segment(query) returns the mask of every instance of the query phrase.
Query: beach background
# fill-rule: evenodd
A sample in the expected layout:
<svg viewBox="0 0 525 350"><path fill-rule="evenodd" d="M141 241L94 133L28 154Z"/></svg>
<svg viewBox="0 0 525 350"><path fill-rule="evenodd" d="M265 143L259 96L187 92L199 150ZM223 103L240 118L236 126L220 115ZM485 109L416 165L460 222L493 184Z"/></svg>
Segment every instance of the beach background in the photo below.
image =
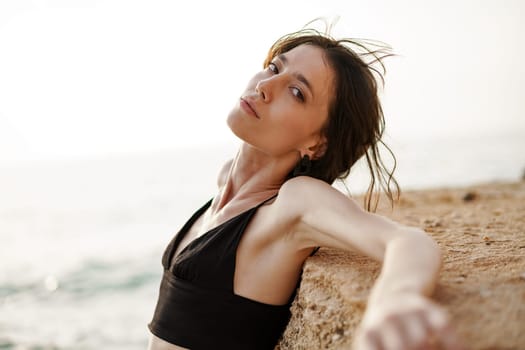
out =
<svg viewBox="0 0 525 350"><path fill-rule="evenodd" d="M183 5L169 1L67 1L51 0L19 1L0 1L0 349L145 349L148 336L147 326L155 305L161 273L160 257L166 244L191 213L214 195L216 175L222 163L234 155L239 142L226 127L225 118L252 74L258 70L269 45L282 34L293 31L317 16L340 17L334 34L383 40L393 46L398 56L387 60L386 86L382 93L387 125L385 139L398 158L397 178L404 191L455 188L490 182L517 182L525 173L525 67L521 64L524 3L517 1L380 1L266 2L260 5L197 1ZM365 191L368 180L365 168L359 163L345 182L353 196Z"/></svg>

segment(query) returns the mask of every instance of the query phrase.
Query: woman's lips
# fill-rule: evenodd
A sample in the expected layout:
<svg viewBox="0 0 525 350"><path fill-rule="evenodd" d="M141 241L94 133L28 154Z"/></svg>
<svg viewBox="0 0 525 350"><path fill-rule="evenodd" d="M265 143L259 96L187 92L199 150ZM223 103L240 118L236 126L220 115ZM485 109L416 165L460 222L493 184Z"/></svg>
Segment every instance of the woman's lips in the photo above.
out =
<svg viewBox="0 0 525 350"><path fill-rule="evenodd" d="M240 105L243 110L250 115L251 115L259 119L260 119L251 103L246 100L242 98L240 100Z"/></svg>

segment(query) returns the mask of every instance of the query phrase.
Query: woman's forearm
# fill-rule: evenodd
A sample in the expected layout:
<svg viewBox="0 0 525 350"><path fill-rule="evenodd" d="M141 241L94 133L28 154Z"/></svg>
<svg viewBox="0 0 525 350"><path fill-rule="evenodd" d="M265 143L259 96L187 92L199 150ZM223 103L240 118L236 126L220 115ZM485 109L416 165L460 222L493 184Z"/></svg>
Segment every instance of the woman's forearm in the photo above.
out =
<svg viewBox="0 0 525 350"><path fill-rule="evenodd" d="M429 298L434 288L441 265L441 256L439 248L435 242L421 230L415 229L409 229L404 233L398 235L387 243L381 273L372 290L365 313L358 332L353 341L353 349L359 350L412 349L430 348L434 349L437 344L441 344L443 349L463 349L450 325L450 320L445 310Z"/></svg>

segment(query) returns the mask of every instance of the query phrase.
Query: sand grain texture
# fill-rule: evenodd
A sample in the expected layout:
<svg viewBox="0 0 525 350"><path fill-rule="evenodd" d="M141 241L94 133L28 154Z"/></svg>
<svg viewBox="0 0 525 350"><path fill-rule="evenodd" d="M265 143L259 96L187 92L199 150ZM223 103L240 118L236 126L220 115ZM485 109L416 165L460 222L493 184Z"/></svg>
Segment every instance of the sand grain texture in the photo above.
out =
<svg viewBox="0 0 525 350"><path fill-rule="evenodd" d="M494 183L455 189L441 189L404 192L394 210L381 207L378 212L402 223L423 228L435 239L442 249L444 262L439 281L433 297L448 309L458 333L468 349L498 350L525 349L525 181L512 183ZM354 331L362 316L369 291L380 270L379 264L361 255L323 248L305 264L301 286L292 307L292 318L277 349L281 350L298 349L349 349Z"/></svg>

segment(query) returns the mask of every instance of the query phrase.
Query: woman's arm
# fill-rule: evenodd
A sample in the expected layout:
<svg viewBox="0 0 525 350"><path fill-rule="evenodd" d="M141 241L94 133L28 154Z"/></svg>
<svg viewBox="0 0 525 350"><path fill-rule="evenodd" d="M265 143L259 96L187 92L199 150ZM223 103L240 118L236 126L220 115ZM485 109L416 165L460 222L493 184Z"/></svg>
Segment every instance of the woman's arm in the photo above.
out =
<svg viewBox="0 0 525 350"><path fill-rule="evenodd" d="M299 249L316 246L321 246L349 250L356 250L384 263L380 275L373 287L365 314L358 333L354 339L355 349L418 349L429 344L430 339L436 338L449 349L459 348L449 326L447 314L443 309L428 298L434 288L441 265L441 257L439 247L423 230L401 225L381 216L363 211L354 201L327 184L311 178L302 177L287 181L281 191L290 211L296 213L298 219L293 232L293 239L297 241Z"/></svg>

